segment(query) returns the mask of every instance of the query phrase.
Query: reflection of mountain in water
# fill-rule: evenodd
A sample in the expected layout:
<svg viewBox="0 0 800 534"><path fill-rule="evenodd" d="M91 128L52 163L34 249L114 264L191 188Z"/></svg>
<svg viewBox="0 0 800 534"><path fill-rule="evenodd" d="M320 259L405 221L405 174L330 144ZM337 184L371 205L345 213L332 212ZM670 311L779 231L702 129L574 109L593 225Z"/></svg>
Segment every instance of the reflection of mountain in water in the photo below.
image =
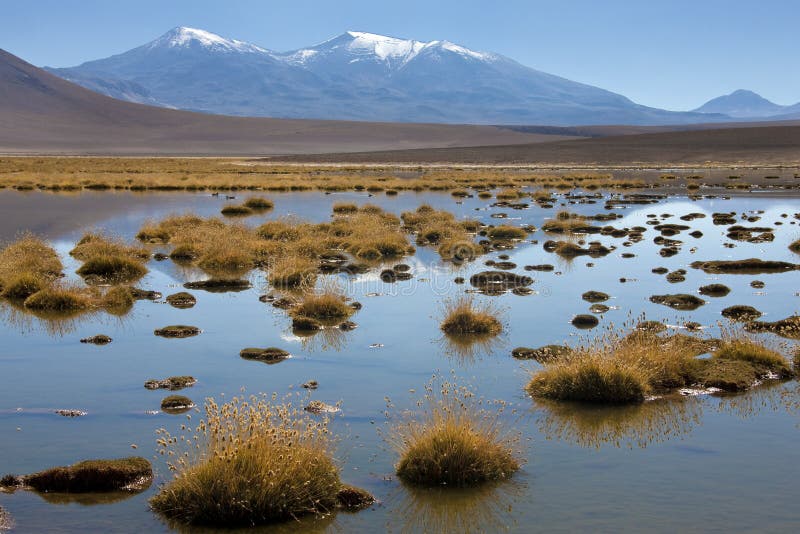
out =
<svg viewBox="0 0 800 534"><path fill-rule="evenodd" d="M515 505L525 493L526 487L514 479L497 484L491 484L470 488L420 488L409 486L401 486L394 495L390 496L386 503L390 510L389 517L402 519L400 523L387 523L384 528L388 532L490 532L508 531L516 526L513 510Z"/></svg>
<svg viewBox="0 0 800 534"><path fill-rule="evenodd" d="M684 398L657 399L640 404L627 406L595 406L578 403L536 400L538 411L538 423L540 430L547 438L570 442L586 447L598 448L607 444L619 447L645 447L653 443L660 443L690 433L695 426L699 425L702 412L702 401L696 397Z"/></svg>

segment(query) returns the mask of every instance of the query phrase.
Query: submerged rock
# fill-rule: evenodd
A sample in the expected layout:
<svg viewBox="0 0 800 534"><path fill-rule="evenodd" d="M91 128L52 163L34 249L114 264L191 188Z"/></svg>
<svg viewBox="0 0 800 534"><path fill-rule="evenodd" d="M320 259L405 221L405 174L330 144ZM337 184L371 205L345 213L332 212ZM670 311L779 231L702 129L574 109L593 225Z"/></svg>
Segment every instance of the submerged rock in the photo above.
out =
<svg viewBox="0 0 800 534"><path fill-rule="evenodd" d="M145 290L140 288L132 287L131 290L131 294L135 300L157 300L161 298L162 294L156 291L150 290Z"/></svg>
<svg viewBox="0 0 800 534"><path fill-rule="evenodd" d="M694 295L686 294L668 294L666 295L654 295L650 297L650 301L657 304L665 305L677 310L688 311L695 310L706 303L705 301Z"/></svg>
<svg viewBox="0 0 800 534"><path fill-rule="evenodd" d="M800 339L800 316L795 315L781 320L772 322L756 321L752 321L745 326L745 329L750 332L770 332L789 339Z"/></svg>
<svg viewBox="0 0 800 534"><path fill-rule="evenodd" d="M182 325L170 325L154 331L155 336L171 338L184 338L198 335L201 331L200 329L194 326Z"/></svg>
<svg viewBox="0 0 800 534"><path fill-rule="evenodd" d="M724 317L737 321L751 321L758 318L762 315L762 312L751 306L747 305L735 305L723 309L721 313Z"/></svg>
<svg viewBox="0 0 800 534"><path fill-rule="evenodd" d="M534 282L531 277L526 276L504 271L484 271L470 276L470 284L474 287L481 290L492 293L505 291L520 287L525 287L530 285Z"/></svg>
<svg viewBox="0 0 800 534"><path fill-rule="evenodd" d="M738 260L706 261L697 261L692 263L691 267L697 269L701 269L705 272L711 274L763 274L787 272L800 269L800 265L781 261L763 260L756 258Z"/></svg>
<svg viewBox="0 0 800 534"><path fill-rule="evenodd" d="M176 414L177 413L183 413L194 407L193 401L187 397L180 395L170 395L161 400L161 408L164 412Z"/></svg>
<svg viewBox="0 0 800 534"><path fill-rule="evenodd" d="M370 493L365 490L351 486L345 485L337 492L336 499L339 507L348 511L358 511L370 506L377 501Z"/></svg>
<svg viewBox="0 0 800 534"><path fill-rule="evenodd" d="M596 327L599 323L599 319L593 315L583 314L579 314L572 319L571 324L577 328L584 329L588 329Z"/></svg>
<svg viewBox="0 0 800 534"><path fill-rule="evenodd" d="M532 359L540 363L549 362L561 357L570 355L573 352L571 348L565 345L548 345L537 348L519 347L512 350L512 355L515 359L526 360Z"/></svg>
<svg viewBox="0 0 800 534"><path fill-rule="evenodd" d="M700 294L712 297L723 297L730 293L730 288L723 284L710 284L699 287L699 292Z"/></svg>
<svg viewBox="0 0 800 534"><path fill-rule="evenodd" d="M58 415L71 418L84 416L87 415L87 412L81 410L73 409L58 409L53 412Z"/></svg>
<svg viewBox="0 0 800 534"><path fill-rule="evenodd" d="M597 291L591 290L593 291L588 291L582 294L582 299L588 302L592 303L596 303L603 302L609 299L610 297L609 295L603 292Z"/></svg>
<svg viewBox="0 0 800 534"><path fill-rule="evenodd" d="M243 291L248 289L252 286L248 280L236 279L212 279L185 283L183 288L190 289L198 289L210 292L234 292Z"/></svg>
<svg viewBox="0 0 800 534"><path fill-rule="evenodd" d="M173 376L161 380L153 379L149 379L144 383L144 387L151 390L159 389L178 390L193 386L197 381L193 376Z"/></svg>
<svg viewBox="0 0 800 534"><path fill-rule="evenodd" d="M100 334L101 335L97 335L90 337L81 339L80 341L81 343L98 345L105 345L112 342L112 338L108 336Z"/></svg>
<svg viewBox="0 0 800 534"><path fill-rule="evenodd" d="M244 359L255 360L269 364L274 364L283 361L291 356L290 353L282 349L274 347L270 347L268 348L245 348L240 351L240 357Z"/></svg>
<svg viewBox="0 0 800 534"><path fill-rule="evenodd" d="M184 309L192 308L196 303L196 298L191 294L187 292L177 292L179 293L172 294L166 297L166 302L175 308Z"/></svg>
<svg viewBox="0 0 800 534"><path fill-rule="evenodd" d="M336 406L330 405L323 402L316 400L312 400L304 409L304 410L314 414L333 413L339 412L341 410Z"/></svg>
<svg viewBox="0 0 800 534"><path fill-rule="evenodd" d="M663 323L658 321L650 320L640 322L637 326L637 330L647 332L655 333L659 333L667 330L667 326Z"/></svg>

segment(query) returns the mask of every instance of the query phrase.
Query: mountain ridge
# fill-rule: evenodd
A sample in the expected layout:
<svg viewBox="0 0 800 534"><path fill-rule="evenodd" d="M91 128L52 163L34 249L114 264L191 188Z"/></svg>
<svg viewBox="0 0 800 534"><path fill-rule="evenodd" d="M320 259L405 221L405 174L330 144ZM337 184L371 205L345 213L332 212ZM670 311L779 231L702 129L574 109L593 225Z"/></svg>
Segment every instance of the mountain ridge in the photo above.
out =
<svg viewBox="0 0 800 534"><path fill-rule="evenodd" d="M794 113L800 113L800 103L786 106L777 104L752 91L744 89L739 89L727 94L714 98L692 111L702 113L722 113L735 118L755 118L779 116Z"/></svg>
<svg viewBox="0 0 800 534"><path fill-rule="evenodd" d="M724 115L666 111L637 104L622 95L530 68L499 54L476 51L445 40L418 41L350 30L316 45L280 53L196 28L177 27L148 43L116 55L87 62L74 67L47 70L77 84L117 98L189 110L231 115L371 121L574 126L592 124L673 124L727 120Z"/></svg>

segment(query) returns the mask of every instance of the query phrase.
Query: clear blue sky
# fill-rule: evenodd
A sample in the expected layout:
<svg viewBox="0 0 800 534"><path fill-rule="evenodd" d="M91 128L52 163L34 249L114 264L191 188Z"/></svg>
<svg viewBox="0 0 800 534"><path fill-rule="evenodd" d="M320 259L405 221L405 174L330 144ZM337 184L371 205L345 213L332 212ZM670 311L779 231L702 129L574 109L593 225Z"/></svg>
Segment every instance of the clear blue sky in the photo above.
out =
<svg viewBox="0 0 800 534"><path fill-rule="evenodd" d="M800 101L800 2L789 0L675 0L658 2L646 0L494 0L399 0L395 1L325 0L262 1L252 0L136 0L132 1L66 0L2 0L0 46L38 66L70 66L124 51L144 43L179 25L197 27L280 51L311 45L352 29L422 40L445 39L476 49L501 53L533 68L624 94L638 103L675 110L695 108L710 98L741 88L751 89L778 103L789 104Z"/></svg>

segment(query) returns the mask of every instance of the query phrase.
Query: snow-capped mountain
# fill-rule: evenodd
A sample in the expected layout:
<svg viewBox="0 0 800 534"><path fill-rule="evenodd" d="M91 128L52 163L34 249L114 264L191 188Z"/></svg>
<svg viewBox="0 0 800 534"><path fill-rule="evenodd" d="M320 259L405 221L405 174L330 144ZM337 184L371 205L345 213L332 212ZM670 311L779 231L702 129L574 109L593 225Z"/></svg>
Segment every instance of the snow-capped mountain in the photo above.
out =
<svg viewBox="0 0 800 534"><path fill-rule="evenodd" d="M557 124L562 125L612 123L646 124L704 122L722 117L697 113L676 113L638 105L623 96L526 67L499 54L475 51L447 41L437 40L427 42L394 38L365 32L349 31L312 47L286 52L274 52L246 42L225 38L204 30L179 27L148 43L124 53L69 68L48 70L92 90L122 99L184 109L225 114L275 117L494 124Z"/></svg>
<svg viewBox="0 0 800 534"><path fill-rule="evenodd" d="M771 117L800 112L800 103L790 106L776 104L752 91L740 89L729 94L712 99L694 111L702 113L722 113L737 118Z"/></svg>

